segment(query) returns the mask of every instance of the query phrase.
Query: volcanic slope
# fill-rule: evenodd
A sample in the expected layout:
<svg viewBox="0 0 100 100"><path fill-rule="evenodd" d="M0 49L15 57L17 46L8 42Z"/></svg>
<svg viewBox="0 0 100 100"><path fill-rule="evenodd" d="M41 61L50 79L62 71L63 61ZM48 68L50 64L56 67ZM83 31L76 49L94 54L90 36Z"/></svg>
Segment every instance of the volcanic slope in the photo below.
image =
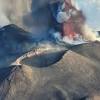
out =
<svg viewBox="0 0 100 100"><path fill-rule="evenodd" d="M95 42L89 43L78 45L72 47L71 50L85 57L86 57L91 60L96 62L100 63L100 42L96 41Z"/></svg>
<svg viewBox="0 0 100 100"><path fill-rule="evenodd" d="M5 26L1 28L0 29L0 66L5 67L3 66L7 66L9 65L19 57L25 53L26 52L27 52L33 48L36 44L34 37L31 35L31 33L25 31L17 26L13 24L11 24L6 26Z"/></svg>
<svg viewBox="0 0 100 100"><path fill-rule="evenodd" d="M93 51L94 55L100 57L99 54L100 48L97 47L100 45L100 44L96 42L91 43L85 44L84 45L79 45L79 47L82 46L84 51L88 44L88 48L94 48L94 50L89 50L92 52L90 53L86 52L84 53L88 53L88 56L84 56L80 54L82 53L77 53L71 50L67 51L61 60L56 63L51 65L47 67L38 67L34 66L30 67L23 64L22 66L13 66L6 68L4 68L0 69L0 100L85 100L89 98L93 98L91 97L95 95L100 95L100 77L99 79L100 73L100 66L98 61L96 62L92 59L90 58L93 58L92 53ZM98 52L95 52L96 49L98 49ZM78 51L78 45L77 48L75 47Z"/></svg>

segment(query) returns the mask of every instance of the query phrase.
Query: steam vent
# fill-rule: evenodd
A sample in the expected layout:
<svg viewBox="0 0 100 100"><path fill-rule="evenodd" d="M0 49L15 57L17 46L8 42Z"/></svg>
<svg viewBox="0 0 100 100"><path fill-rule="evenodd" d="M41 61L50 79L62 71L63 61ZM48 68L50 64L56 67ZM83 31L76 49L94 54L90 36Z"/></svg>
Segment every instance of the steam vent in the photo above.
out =
<svg viewBox="0 0 100 100"><path fill-rule="evenodd" d="M99 96L100 90L100 86L99 88L100 82L100 52L99 54L100 48L100 42L94 41L96 42L90 42L72 46L68 48L66 45L63 45L48 41L40 42L35 41L34 37L31 37L31 34L23 30L15 25L9 25L0 29L0 47L1 45L0 54L0 100L89 100L100 100ZM29 35L25 34L28 33Z"/></svg>

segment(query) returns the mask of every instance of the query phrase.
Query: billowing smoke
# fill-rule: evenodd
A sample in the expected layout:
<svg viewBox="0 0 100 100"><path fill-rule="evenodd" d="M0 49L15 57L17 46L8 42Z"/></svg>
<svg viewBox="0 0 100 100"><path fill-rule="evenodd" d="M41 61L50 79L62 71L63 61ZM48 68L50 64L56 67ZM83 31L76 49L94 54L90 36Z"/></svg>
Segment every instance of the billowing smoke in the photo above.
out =
<svg viewBox="0 0 100 100"><path fill-rule="evenodd" d="M94 32L93 31L87 24L85 24L82 26L83 38L90 41L97 41L95 40L100 41L100 38L96 36L98 35Z"/></svg>
<svg viewBox="0 0 100 100"><path fill-rule="evenodd" d="M2 26L10 24L15 24L24 29L27 31L32 32L34 34L42 34L41 36L42 38L43 34L47 33L47 31L49 28L49 26L51 22L51 17L49 7L47 6L49 2L53 2L56 0L49 0L51 1L47 0L0 0L0 26Z"/></svg>
<svg viewBox="0 0 100 100"><path fill-rule="evenodd" d="M0 0L0 26L8 25L9 24L13 24L17 25L25 30L30 32L38 36L45 37L45 35L47 35L49 29L51 24L52 18L51 19L51 14L48 4L51 3L58 1L59 0ZM43 35L40 35L41 34Z"/></svg>
<svg viewBox="0 0 100 100"><path fill-rule="evenodd" d="M100 41L99 35L98 37L96 33L86 22L87 19L86 19L85 15L80 16L80 13L79 15L75 17L74 15L74 18L72 18L74 28L75 32L81 35L83 39L84 39L88 41L97 41L95 40Z"/></svg>
<svg viewBox="0 0 100 100"><path fill-rule="evenodd" d="M51 26L52 22L52 18L50 10L48 4L51 3L59 1L62 1L60 0L0 0L0 27L4 26L5 25L11 24L15 24L27 31L28 31L36 35L41 37L43 36L45 37L47 35L48 31L52 25ZM83 34L86 39L91 40L97 40L97 39L95 35L87 25L84 25L82 28L82 30L84 34ZM41 34L43 35L40 35Z"/></svg>
<svg viewBox="0 0 100 100"><path fill-rule="evenodd" d="M26 28L24 24L23 17L31 12L31 4L30 0L0 0L0 15L3 16L4 20L1 20L5 22L5 25L8 24L8 20L10 24L15 24L23 28ZM0 22L0 25L4 24Z"/></svg>

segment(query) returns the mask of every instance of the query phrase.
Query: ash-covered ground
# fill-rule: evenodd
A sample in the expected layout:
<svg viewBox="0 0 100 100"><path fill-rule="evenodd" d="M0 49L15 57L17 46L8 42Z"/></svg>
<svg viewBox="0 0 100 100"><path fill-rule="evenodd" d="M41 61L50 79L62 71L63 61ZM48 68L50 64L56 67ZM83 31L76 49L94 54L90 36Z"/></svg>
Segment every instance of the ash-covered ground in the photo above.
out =
<svg viewBox="0 0 100 100"><path fill-rule="evenodd" d="M100 42L96 41L94 42L90 42L73 46L68 46L59 44L55 42L52 39L48 41L46 40L41 42L37 41L34 37L31 37L31 33L27 32L20 28L15 25L9 25L2 28L1 27L0 34L1 34L0 41L0 47L1 45L0 54L0 100L89 100L87 99L94 100L99 100L100 92L100 87L99 89L100 82L99 78L100 72ZM16 63L12 65L11 64L17 59L25 54L31 51L33 52L30 52L37 55L30 56L26 58L21 61L21 65L16 65Z"/></svg>
<svg viewBox="0 0 100 100"><path fill-rule="evenodd" d="M30 67L30 63L26 63L28 60L28 58L24 60L23 59L22 65L9 66L9 67L0 69L0 100L89 100L99 100L100 92L100 87L99 89L100 81L99 77L100 75L100 61L99 63L100 57L100 52L99 54L100 48L100 42L90 42L92 43L88 43L75 46L67 50L63 51L59 53L51 53L52 56L48 55L51 51L44 53L46 54L35 56L33 58L33 62L36 60L43 61L38 64L39 63L31 63L33 65L31 66ZM60 59L53 63L54 64L49 64L50 60L50 59L54 60L58 58L52 58L56 55L60 55ZM46 64L48 63L48 65L40 66L38 65ZM46 57L47 60L43 59Z"/></svg>

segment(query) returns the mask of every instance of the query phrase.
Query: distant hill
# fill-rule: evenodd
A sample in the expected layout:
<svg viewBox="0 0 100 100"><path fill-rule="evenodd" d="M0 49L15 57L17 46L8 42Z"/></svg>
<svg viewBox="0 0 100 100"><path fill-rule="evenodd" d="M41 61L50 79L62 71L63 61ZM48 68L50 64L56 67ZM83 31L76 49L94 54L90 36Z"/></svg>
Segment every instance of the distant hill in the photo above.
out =
<svg viewBox="0 0 100 100"><path fill-rule="evenodd" d="M13 66L6 68L4 68L0 69L0 100L84 100L92 98L93 100L95 94L96 95L100 95L100 77L99 79L100 73L100 62L98 61L100 57L99 53L100 49L99 47L100 45L98 42L91 42L93 43L84 44L77 46L75 46L71 49L73 50L68 50L61 59L61 60L56 63L52 64L47 67L38 67L35 65L31 67L25 65L19 66Z"/></svg>

